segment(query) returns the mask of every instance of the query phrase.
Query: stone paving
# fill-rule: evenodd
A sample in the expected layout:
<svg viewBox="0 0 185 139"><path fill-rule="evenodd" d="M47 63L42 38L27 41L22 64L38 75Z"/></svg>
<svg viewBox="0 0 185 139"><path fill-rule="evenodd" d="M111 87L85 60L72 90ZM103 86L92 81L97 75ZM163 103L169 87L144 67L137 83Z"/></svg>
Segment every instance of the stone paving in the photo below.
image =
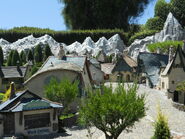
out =
<svg viewBox="0 0 185 139"><path fill-rule="evenodd" d="M170 99L168 99L164 92L157 90L148 88L142 85L139 86L138 94L142 94L144 93L147 95L146 100L146 105L148 109L146 112L146 116L138 122L134 124L136 125L132 128L132 132L126 133L127 132L122 132L119 137L119 139L150 139L153 134L153 122L156 117L157 111L157 106L161 105L160 106L162 111L168 118L170 128L173 135L178 136L179 136L179 139L184 139L185 135L185 112L180 111L173 107ZM68 136L61 136L56 138L59 139L64 139L62 138L69 139L84 139L89 138L85 135L87 135L87 130L85 129L67 129ZM92 131L95 132L92 137L94 139L103 139L105 138L102 132L95 128L93 128ZM117 83L112 83L113 87L115 87Z"/></svg>

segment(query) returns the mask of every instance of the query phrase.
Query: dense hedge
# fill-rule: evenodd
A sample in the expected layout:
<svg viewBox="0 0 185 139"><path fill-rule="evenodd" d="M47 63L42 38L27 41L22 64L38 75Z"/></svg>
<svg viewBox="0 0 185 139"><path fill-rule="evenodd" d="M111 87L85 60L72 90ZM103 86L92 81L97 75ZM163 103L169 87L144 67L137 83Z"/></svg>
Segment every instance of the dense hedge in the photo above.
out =
<svg viewBox="0 0 185 139"><path fill-rule="evenodd" d="M170 46L171 48L171 46L175 48L174 50L176 50L176 49L178 45L182 46L183 44L183 42L181 41L164 41L166 42L161 42L150 44L147 45L148 48L150 52L156 52L158 47L159 48L160 48L162 53L167 53L169 48Z"/></svg>
<svg viewBox="0 0 185 139"><path fill-rule="evenodd" d="M123 31L118 29L112 30L83 30L65 31L55 31L48 29L44 29L28 27L23 27L19 28L15 28L8 30L0 30L0 38L2 38L10 42L13 42L32 34L33 34L34 37L39 37L44 35L47 34L51 36L58 42L60 42L68 44L68 45L76 41L78 41L82 43L86 37L90 36L94 41L96 41L101 37L103 36L108 39L114 35L117 34L119 34L122 40L127 44L128 40L128 34L123 32Z"/></svg>
<svg viewBox="0 0 185 139"><path fill-rule="evenodd" d="M154 30L148 30L146 31L145 31L137 33L130 38L128 42L129 46L133 41L134 43L134 40L138 39L142 39L148 36L150 36L160 31Z"/></svg>
<svg viewBox="0 0 185 139"><path fill-rule="evenodd" d="M164 22L160 17L156 16L156 17L148 19L145 25L148 30L159 30L159 31L163 29L164 23Z"/></svg>

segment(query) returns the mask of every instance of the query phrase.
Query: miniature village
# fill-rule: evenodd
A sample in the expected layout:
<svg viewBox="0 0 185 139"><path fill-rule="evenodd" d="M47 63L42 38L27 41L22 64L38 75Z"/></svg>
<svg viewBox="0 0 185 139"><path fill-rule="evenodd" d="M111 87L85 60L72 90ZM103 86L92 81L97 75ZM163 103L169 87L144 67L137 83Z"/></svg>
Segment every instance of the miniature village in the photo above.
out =
<svg viewBox="0 0 185 139"><path fill-rule="evenodd" d="M32 73L35 61L31 58L25 58L25 64L20 66L20 61L16 60L16 66L8 66L2 65L0 68L0 89L2 97L0 107L0 137L23 136L33 137L39 135L43 135L58 134L62 127L72 127L77 120L79 107L78 99L80 99L86 96L86 90L91 89L93 90L100 89L103 84L112 84L113 87L120 83L131 84L136 83L140 86L139 89L144 88L146 94L154 100L158 100L165 104L161 106L161 110L164 106L170 105L170 109L172 109L179 112L177 119L183 117L185 113L185 90L179 87L185 81L185 43L181 46L179 45L176 49L170 46L166 52L163 52L160 47L154 52L150 52L147 48L147 44L171 40L177 40L181 41L185 39L185 32L173 15L170 12L163 28L159 33L140 40L135 40L130 46L126 46L119 36L118 34L117 34L108 40L102 36L98 42L94 42L91 38L87 37L83 44L76 42L70 45L59 43L52 41L52 44L48 45L51 53L40 65L36 72ZM44 93L47 84L49 84L52 79L59 81L66 79L73 83L78 80L79 98L70 104L70 113L74 114L75 116L66 120L61 121L59 117L63 114L65 104L49 100ZM34 38L33 36L29 36L11 44L4 40L0 41L4 55L9 56L11 49L17 49L18 52L24 51L28 53L30 52L28 47L22 45L23 42L28 43L24 40L37 42L29 47L33 51L35 44L39 44L39 38ZM170 121L170 125L174 126L173 133L175 135L182 136L185 131L183 127ZM151 109L157 109L149 103L149 110L146 114L146 119L151 122L151 117L155 117L156 113L150 116ZM128 138L129 134L121 136L121 138ZM49 38L51 41L51 36L45 35L45 38ZM136 136L140 139L139 133L136 132ZM41 45L44 50L46 45ZM80 130L81 136L85 136ZM153 95L163 95L161 96L156 97ZM147 91L153 93L148 95ZM139 124L135 127L140 126L144 126ZM174 115L176 112L172 112ZM149 123L143 123L147 125ZM96 138L101 138L100 136Z"/></svg>

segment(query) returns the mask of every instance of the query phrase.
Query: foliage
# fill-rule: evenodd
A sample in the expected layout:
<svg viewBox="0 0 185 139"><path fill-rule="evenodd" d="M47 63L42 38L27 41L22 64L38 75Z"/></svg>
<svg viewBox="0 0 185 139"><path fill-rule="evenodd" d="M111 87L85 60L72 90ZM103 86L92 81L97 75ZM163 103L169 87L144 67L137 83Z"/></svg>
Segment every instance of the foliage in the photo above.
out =
<svg viewBox="0 0 185 139"><path fill-rule="evenodd" d="M129 40L128 44L132 44L131 43L135 41L133 40L139 39L143 39L148 36L150 36L158 32L157 30L145 30L145 31L137 33L134 34Z"/></svg>
<svg viewBox="0 0 185 139"><path fill-rule="evenodd" d="M148 19L145 25L148 30L159 30L159 31L163 29L164 23L164 22L160 17L156 16L156 17Z"/></svg>
<svg viewBox="0 0 185 139"><path fill-rule="evenodd" d="M71 1L67 0L59 0L64 3L64 8L62 13L64 17L67 27L71 29L111 29L120 28L126 30L128 30L129 26L129 22L133 19L139 16L144 10L146 6L150 1L151 0L131 0L133 1L127 0L108 0L110 1L104 0L96 0L92 1L82 0L79 1L75 0Z"/></svg>
<svg viewBox="0 0 185 139"><path fill-rule="evenodd" d="M32 75L36 73L39 69L39 68L35 63L31 70L30 74Z"/></svg>
<svg viewBox="0 0 185 139"><path fill-rule="evenodd" d="M34 59L33 54L31 49L29 49L27 56L27 61L33 61Z"/></svg>
<svg viewBox="0 0 185 139"><path fill-rule="evenodd" d="M21 65L22 64L20 59L19 54L17 50L14 50L13 53L11 61L11 65L13 66L17 66L17 64Z"/></svg>
<svg viewBox="0 0 185 139"><path fill-rule="evenodd" d="M44 60L46 60L49 56L53 55L52 54L51 50L48 44L45 46L44 53Z"/></svg>
<svg viewBox="0 0 185 139"><path fill-rule="evenodd" d="M12 63L11 65L12 61L12 57L14 52L14 50L11 50L9 53L9 55L7 61L7 66L12 66Z"/></svg>
<svg viewBox="0 0 185 139"><path fill-rule="evenodd" d="M159 108L157 118L154 124L155 131L154 133L154 137L153 135L152 139L170 139L171 137L170 130L169 128L167 119L163 114Z"/></svg>
<svg viewBox="0 0 185 139"><path fill-rule="evenodd" d="M2 38L10 42L14 42L18 40L28 36L28 35L32 35L35 37L40 37L46 34L47 34L53 37L57 42L61 42L66 44L69 45L74 42L77 41L81 43L84 41L87 36L89 36L95 41L96 41L101 37L103 36L108 39L109 38L116 34L119 34L122 39L126 44L128 40L127 35L127 33L124 33L123 30L118 29L114 29L110 30L111 29L103 30L81 30L63 31L55 31L47 29L36 28L30 27L21 27L19 28L15 28L8 30L0 30L0 38Z"/></svg>
<svg viewBox="0 0 185 139"><path fill-rule="evenodd" d="M22 50L20 54L20 59L22 64L25 64L26 62L26 55L24 50Z"/></svg>
<svg viewBox="0 0 185 139"><path fill-rule="evenodd" d="M185 1L183 0L171 0L171 9L173 14L184 28L185 25Z"/></svg>
<svg viewBox="0 0 185 139"><path fill-rule="evenodd" d="M181 81L183 82L178 83L176 87L176 90L181 92L185 92L185 81Z"/></svg>
<svg viewBox="0 0 185 139"><path fill-rule="evenodd" d="M76 81L73 83L71 83L71 81L67 79L64 79L59 82L54 78L52 78L49 83L49 84L45 86L44 91L46 97L50 100L57 102L62 103L65 109L68 110L69 105L73 102L79 93L78 82Z"/></svg>
<svg viewBox="0 0 185 139"><path fill-rule="evenodd" d="M4 93L0 93L0 101L2 101L4 97Z"/></svg>
<svg viewBox="0 0 185 139"><path fill-rule="evenodd" d="M141 118L145 116L145 95L143 95L137 96L136 91L137 93L137 88L138 88L136 84L131 85L126 89L124 84L119 84L115 91L113 92L112 88L103 86L100 90L90 91L82 106L81 106L79 114L80 114L80 123L89 126L94 126L98 128L99 130L103 131L106 136L106 138L117 139L120 134L123 130L127 130L134 125L134 123L140 119Z"/></svg>
<svg viewBox="0 0 185 139"><path fill-rule="evenodd" d="M164 41L166 42L161 42L150 44L147 45L147 49L148 48L150 52L157 52L157 50L159 47L162 53L167 53L169 48L171 47L171 46L175 48L174 50L177 50L175 49L179 46L177 45L183 46L183 42L181 41Z"/></svg>
<svg viewBox="0 0 185 139"><path fill-rule="evenodd" d="M163 25L166 20L168 14L169 14L171 7L169 3L168 3L164 0L158 0L156 3L154 12L155 12L154 18L155 17L157 17L163 21L162 23L161 21L161 25Z"/></svg>
<svg viewBox="0 0 185 139"><path fill-rule="evenodd" d="M42 62L43 58L42 49L40 45L37 45L34 50L34 59L36 63Z"/></svg>
<svg viewBox="0 0 185 139"><path fill-rule="evenodd" d="M4 56L3 51L1 45L0 48L0 65L2 66L4 62Z"/></svg>

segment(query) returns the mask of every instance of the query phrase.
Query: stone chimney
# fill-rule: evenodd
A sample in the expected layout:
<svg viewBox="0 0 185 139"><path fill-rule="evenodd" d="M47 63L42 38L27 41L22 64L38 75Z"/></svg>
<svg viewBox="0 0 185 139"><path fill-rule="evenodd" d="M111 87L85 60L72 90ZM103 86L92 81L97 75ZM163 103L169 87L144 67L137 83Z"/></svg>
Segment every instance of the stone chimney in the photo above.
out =
<svg viewBox="0 0 185 139"><path fill-rule="evenodd" d="M62 45L61 47L60 45L59 51L57 57L60 59L62 59L63 56L65 56L65 52Z"/></svg>
<svg viewBox="0 0 185 139"><path fill-rule="evenodd" d="M10 87L10 99L12 99L16 96L15 93L15 86L14 82L11 82Z"/></svg>
<svg viewBox="0 0 185 139"><path fill-rule="evenodd" d="M173 48L174 47L170 46L169 51L169 56L168 63L170 63L172 61L173 57Z"/></svg>

